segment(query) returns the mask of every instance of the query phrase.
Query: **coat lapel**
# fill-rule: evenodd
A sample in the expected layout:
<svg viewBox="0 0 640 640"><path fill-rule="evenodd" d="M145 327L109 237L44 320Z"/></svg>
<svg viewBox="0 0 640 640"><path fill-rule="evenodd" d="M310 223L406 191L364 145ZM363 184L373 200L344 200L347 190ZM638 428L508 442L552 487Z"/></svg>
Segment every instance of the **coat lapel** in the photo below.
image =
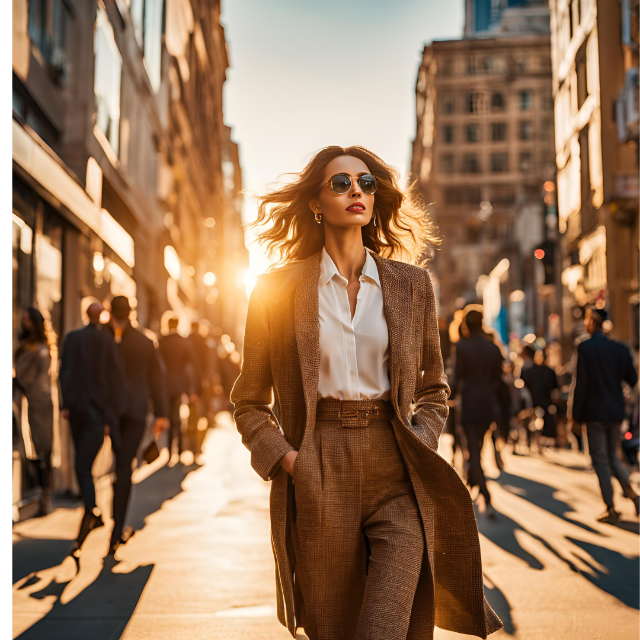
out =
<svg viewBox="0 0 640 640"><path fill-rule="evenodd" d="M411 280L407 278L402 278L395 267L395 263L372 252L373 257L378 268L383 296L383 308L388 327L390 352L389 368L391 391L391 400L397 413L401 416L401 410L399 406L399 395L400 373L402 362L403 332L407 330L406 314L412 315L412 297Z"/></svg>
<svg viewBox="0 0 640 640"><path fill-rule="evenodd" d="M320 274L321 250L305 260L301 266L298 283L295 290L294 315L295 332L306 408L307 425L314 425L315 421L319 376L320 355L319 346L319 296L318 285Z"/></svg>

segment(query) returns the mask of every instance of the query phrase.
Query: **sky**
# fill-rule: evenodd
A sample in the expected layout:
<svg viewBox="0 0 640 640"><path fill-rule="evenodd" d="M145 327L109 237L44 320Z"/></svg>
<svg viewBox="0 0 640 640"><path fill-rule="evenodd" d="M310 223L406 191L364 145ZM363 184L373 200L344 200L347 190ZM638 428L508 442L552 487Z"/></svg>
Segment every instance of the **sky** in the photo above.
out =
<svg viewBox="0 0 640 640"><path fill-rule="evenodd" d="M243 219L246 224L256 219L256 203L250 193L261 193L283 173L301 170L316 151L325 146L358 144L367 147L405 175L409 169L411 145L415 132L415 85L424 45L435 39L461 38L463 23L463 0L316 0L223 0L221 18L228 44L230 64L223 93L225 123L232 127L232 137L239 145L245 195ZM269 264L263 252L248 233L252 276L262 273Z"/></svg>

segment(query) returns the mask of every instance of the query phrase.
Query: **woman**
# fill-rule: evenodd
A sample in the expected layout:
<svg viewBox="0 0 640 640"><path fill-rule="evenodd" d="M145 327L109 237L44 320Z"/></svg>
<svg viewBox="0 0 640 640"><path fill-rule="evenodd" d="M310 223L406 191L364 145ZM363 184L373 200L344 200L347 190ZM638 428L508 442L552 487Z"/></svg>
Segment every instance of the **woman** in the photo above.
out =
<svg viewBox="0 0 640 640"><path fill-rule="evenodd" d="M436 453L439 436L446 418L449 389L443 370L433 289L427 270L389 258L404 255L418 262L420 252L438 242L426 213L402 194L396 172L364 147L328 147L318 152L294 182L267 194L260 204L257 224L274 223L259 236L272 251L277 249L286 265L260 277L249 302L242 371L231 392L237 426L251 454L252 466L264 480L272 480L271 499L272 540L276 564L278 617L295 638L296 628L303 627L310 640L432 638L434 626L483 637L503 626L484 598L478 534L470 496L454 469Z"/></svg>
<svg viewBox="0 0 640 640"><path fill-rule="evenodd" d="M53 407L50 371L51 363L50 347L44 317L37 309L30 307L22 313L21 321L20 344L15 354L16 385L26 396L28 404L28 418L32 440L39 465L39 478L42 491L40 514L45 515L50 509L51 459L53 436Z"/></svg>

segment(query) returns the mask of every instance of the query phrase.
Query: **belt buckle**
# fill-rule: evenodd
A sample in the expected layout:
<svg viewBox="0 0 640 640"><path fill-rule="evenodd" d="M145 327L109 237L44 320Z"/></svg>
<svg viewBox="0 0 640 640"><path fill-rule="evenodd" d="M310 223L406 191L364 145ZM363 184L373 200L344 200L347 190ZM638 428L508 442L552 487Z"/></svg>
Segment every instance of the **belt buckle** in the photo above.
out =
<svg viewBox="0 0 640 640"><path fill-rule="evenodd" d="M357 418L358 416L358 411L356 410L346 410L341 412L341 417L344 418Z"/></svg>

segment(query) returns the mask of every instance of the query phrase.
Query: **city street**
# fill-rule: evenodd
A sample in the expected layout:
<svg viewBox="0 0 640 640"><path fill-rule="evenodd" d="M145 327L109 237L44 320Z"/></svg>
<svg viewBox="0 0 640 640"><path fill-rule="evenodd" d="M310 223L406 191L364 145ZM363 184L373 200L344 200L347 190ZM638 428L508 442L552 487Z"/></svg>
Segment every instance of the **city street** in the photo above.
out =
<svg viewBox="0 0 640 640"><path fill-rule="evenodd" d="M55 640L238 639L283 640L290 635L276 620L274 571L269 533L268 486L255 474L228 413L222 413L217 428L209 432L200 466L164 466L134 485L129 522L137 530L133 538L112 557L106 557L110 524L92 533L84 546L79 572L68 554L83 512L79 505L59 503L51 515L18 523L13 527L13 637L23 640ZM489 445L484 450L490 489L498 516L491 522L478 513L487 598L506 626L491 638L586 640L591 639L638 639L638 522L631 501L623 501L616 483L616 496L624 517L618 526L601 525L593 520L602 510L595 473L585 470L587 459L576 452L547 453L544 458L505 455L506 470L498 477ZM109 513L109 488L99 489L99 507ZM437 640L465 637L437 630ZM446 435L442 442L443 453L448 456Z"/></svg>

